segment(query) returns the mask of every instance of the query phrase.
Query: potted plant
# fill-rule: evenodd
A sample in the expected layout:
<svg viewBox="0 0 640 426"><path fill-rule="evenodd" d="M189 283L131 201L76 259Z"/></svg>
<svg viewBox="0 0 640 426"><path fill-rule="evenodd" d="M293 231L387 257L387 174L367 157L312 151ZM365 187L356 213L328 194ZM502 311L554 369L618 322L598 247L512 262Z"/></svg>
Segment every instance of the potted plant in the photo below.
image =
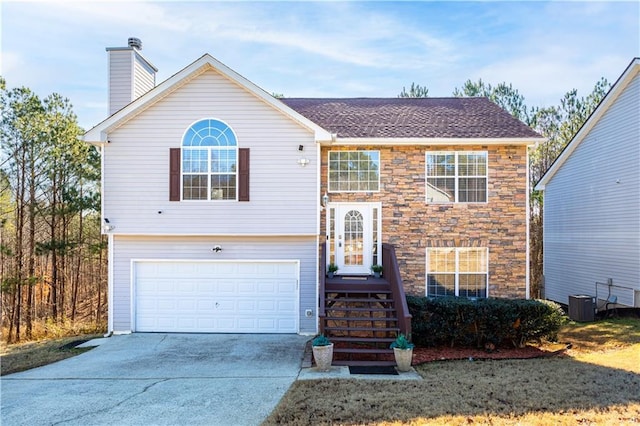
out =
<svg viewBox="0 0 640 426"><path fill-rule="evenodd" d="M403 372L410 371L412 359L412 355L414 344L410 343L404 334L400 333L396 339L390 346L394 351L395 360L396 362L398 371Z"/></svg>
<svg viewBox="0 0 640 426"><path fill-rule="evenodd" d="M380 278L381 274L383 270L383 266L381 265L376 264L371 266L371 270L373 271L375 279L376 278Z"/></svg>
<svg viewBox="0 0 640 426"><path fill-rule="evenodd" d="M320 334L312 340L312 348L314 360L316 364L316 368L320 371L329 371L332 363L333 353L333 345L330 341L324 334Z"/></svg>
<svg viewBox="0 0 640 426"><path fill-rule="evenodd" d="M329 278L333 278L335 273L336 272L338 271L338 267L336 264L332 263L330 263L327 268L328 276Z"/></svg>

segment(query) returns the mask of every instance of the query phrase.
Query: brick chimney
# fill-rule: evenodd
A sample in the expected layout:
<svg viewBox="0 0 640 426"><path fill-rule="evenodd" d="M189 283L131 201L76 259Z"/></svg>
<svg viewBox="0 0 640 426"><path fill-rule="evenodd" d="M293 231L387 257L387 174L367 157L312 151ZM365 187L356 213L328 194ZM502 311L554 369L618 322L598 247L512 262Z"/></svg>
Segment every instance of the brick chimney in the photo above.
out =
<svg viewBox="0 0 640 426"><path fill-rule="evenodd" d="M157 68L142 56L141 52L142 48L142 43L140 39L133 37L129 38L127 47L107 47L108 57L109 103L109 115L111 115L124 107L156 86L156 76Z"/></svg>

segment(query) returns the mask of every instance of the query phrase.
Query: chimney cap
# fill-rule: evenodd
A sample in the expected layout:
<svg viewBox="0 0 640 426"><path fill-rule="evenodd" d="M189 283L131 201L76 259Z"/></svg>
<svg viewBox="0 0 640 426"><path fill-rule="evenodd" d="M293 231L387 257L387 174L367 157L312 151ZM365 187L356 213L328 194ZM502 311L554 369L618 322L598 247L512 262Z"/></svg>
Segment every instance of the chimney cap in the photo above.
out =
<svg viewBox="0 0 640 426"><path fill-rule="evenodd" d="M129 39L128 37L128 46L134 48L135 48L138 50L142 50L142 41L138 38L134 37L130 37Z"/></svg>

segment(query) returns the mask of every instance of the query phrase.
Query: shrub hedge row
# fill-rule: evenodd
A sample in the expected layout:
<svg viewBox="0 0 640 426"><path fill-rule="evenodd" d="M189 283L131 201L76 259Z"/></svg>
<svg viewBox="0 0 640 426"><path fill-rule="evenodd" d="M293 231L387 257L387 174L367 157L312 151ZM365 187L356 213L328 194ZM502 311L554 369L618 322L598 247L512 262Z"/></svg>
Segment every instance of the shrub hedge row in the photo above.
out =
<svg viewBox="0 0 640 426"><path fill-rule="evenodd" d="M524 346L527 342L544 339L554 340L561 325L565 322L566 318L560 306L554 302L539 300L507 299L471 299L451 297L441 297L435 298L407 296L409 310L412 315L412 339L418 346L433 346L438 345L490 347L510 343L518 347Z"/></svg>

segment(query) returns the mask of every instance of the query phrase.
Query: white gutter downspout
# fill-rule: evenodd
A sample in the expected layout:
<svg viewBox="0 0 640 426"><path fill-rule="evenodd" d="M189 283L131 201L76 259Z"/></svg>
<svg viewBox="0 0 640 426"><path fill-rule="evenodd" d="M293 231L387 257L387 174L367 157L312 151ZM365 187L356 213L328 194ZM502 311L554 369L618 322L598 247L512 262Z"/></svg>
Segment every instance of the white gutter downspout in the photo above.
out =
<svg viewBox="0 0 640 426"><path fill-rule="evenodd" d="M526 218L526 261L525 296L526 299L530 299L530 196L531 198L530 189L530 176L529 153L529 147L527 147L526 152L526 213L525 211Z"/></svg>
<svg viewBox="0 0 640 426"><path fill-rule="evenodd" d="M317 235L316 244L316 256L315 269L316 273L315 300L315 310L314 314L315 322L315 333L317 334L319 330L319 307L320 300L319 285L320 277L319 279L320 263L320 245L322 233L320 229L321 221L321 215L324 214L324 208L321 201L321 164L322 160L321 155L321 143L316 140L316 156L317 160L316 173L316 180L317 184L316 193L316 202L319 207L317 210L316 223L316 231Z"/></svg>
<svg viewBox="0 0 640 426"><path fill-rule="evenodd" d="M113 289L113 258L114 260L113 251L113 234L108 234L108 325L107 336L112 335L114 331L113 318L113 303L114 298Z"/></svg>

